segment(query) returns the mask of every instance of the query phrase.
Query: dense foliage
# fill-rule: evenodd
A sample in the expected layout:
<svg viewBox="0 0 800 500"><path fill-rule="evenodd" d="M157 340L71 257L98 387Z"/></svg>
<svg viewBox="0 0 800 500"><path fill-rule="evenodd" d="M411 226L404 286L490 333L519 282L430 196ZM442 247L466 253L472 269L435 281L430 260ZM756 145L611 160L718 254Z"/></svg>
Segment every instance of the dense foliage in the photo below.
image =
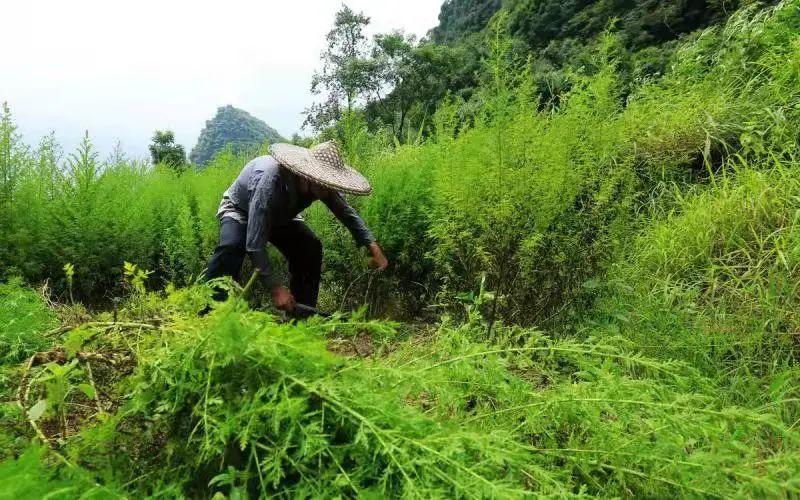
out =
<svg viewBox="0 0 800 500"><path fill-rule="evenodd" d="M623 0L602 1L582 0L561 1L553 0L507 0L503 6L509 11L508 21L511 33L523 40L533 49L557 46L574 45L602 33L612 21L616 23L626 47L638 49L672 40L680 36L721 21L741 7L753 3L746 0L721 1L707 0L692 1L678 0L647 0L643 1Z"/></svg>
<svg viewBox="0 0 800 500"><path fill-rule="evenodd" d="M167 130L163 131L156 131L149 146L151 157L153 164L161 164L168 165L177 170L182 170L186 165L186 155L183 146L175 143L174 132Z"/></svg>
<svg viewBox="0 0 800 500"><path fill-rule="evenodd" d="M23 402L31 425L43 439L63 442L54 458L61 461L62 477L42 482L41 452L32 451L0 465L5 489L50 492L65 498L78 492L91 496L210 496L216 492L239 498L263 495L330 497L355 495L392 496L518 497L533 492L562 496L578 493L607 496L742 495L748 496L779 495L797 489L796 473L800 464L800 441L780 416L784 405L733 406L718 394L718 386L686 363L650 358L629 351L626 339L556 340L536 331L502 327L486 338L484 319L472 308L468 322L458 327L446 322L424 335L410 335L387 323L332 319L289 325L263 313L251 312L236 299L201 320L195 315L212 291L202 287L162 296L135 294L115 323L105 316L61 334L62 348L52 351L73 359L64 371L54 361L41 365L35 356L23 376ZM66 425L58 425L64 407L91 408L72 412ZM341 348L356 345L353 358L341 357ZM774 394L781 399L788 397L784 386ZM135 352L136 367L127 366Z"/></svg>
<svg viewBox="0 0 800 500"><path fill-rule="evenodd" d="M47 345L41 336L42 332L54 326L56 322L54 316L41 301L40 296L33 291L22 288L19 279L14 279L9 282L0 284L0 359L4 363L12 363L19 362Z"/></svg>
<svg viewBox="0 0 800 500"><path fill-rule="evenodd" d="M571 87L573 72L592 73L598 70L595 58L597 37L609 29L617 34L619 52L618 71L621 86L626 88L648 78L662 75L670 66L678 40L692 36L697 30L723 21L739 8L753 5L751 1L619 0L606 1L584 0L508 0L502 1L448 0L443 3L439 16L439 24L429 32L428 38L417 43L413 41L398 62L395 81L386 82L380 87L382 95L364 96L368 102L366 118L371 129L389 128L401 141L414 140L415 136L402 129L429 131L432 115L448 94L461 96L469 101L486 71L478 62L489 55L483 40L493 23L499 23L512 39L517 56L531 59L531 79L542 98L538 105L546 107L557 101ZM367 73L376 72L381 63L378 57L357 66ZM380 52L380 39L391 34L375 37L373 53ZM776 0L766 0L756 5L774 4Z"/></svg>
<svg viewBox="0 0 800 500"><path fill-rule="evenodd" d="M243 110L228 105L219 107L214 117L207 122L200 134L197 143L190 153L190 160L197 165L206 165L212 158L226 147L230 147L236 152L251 150L260 146L267 142L271 143L280 142L284 140L277 131L262 121Z"/></svg>
<svg viewBox="0 0 800 500"><path fill-rule="evenodd" d="M322 55L323 68L312 76L311 90L314 95L324 95L324 101L313 104L304 111L305 117L304 126L310 126L316 130L323 130L341 119L343 107L347 112L352 112L355 100L371 86L372 74L374 70L372 62L365 59L366 41L364 30L371 20L362 13L356 13L346 6L336 13L333 27L326 36L327 48Z"/></svg>
<svg viewBox="0 0 800 500"><path fill-rule="evenodd" d="M569 83L544 106L535 61L519 57L518 46L507 33L509 12L496 17L486 31L478 86L468 95L453 95L438 104L429 129L407 142L369 124L369 103L357 102L326 133L337 135L347 155L373 181L373 196L353 200L393 262L383 275L368 272L347 231L316 204L304 215L325 244L323 309L361 312L294 323L246 306L240 286L226 281L233 298L199 318L212 290L193 283L216 240L215 205L248 156L225 149L202 170L179 174L161 164L151 168L118 158L99 163L88 139L62 163L51 138L32 149L20 142L7 108L0 119L1 265L0 318L11 325L0 331L0 470L0 495L28 490L56 497L258 497L518 497L538 495L623 497L790 497L800 494L798 292L800 277L800 157L800 0L786 0L774 8L750 7L675 46L674 60L664 76L632 81L625 36L605 33L596 41L583 71L564 71ZM406 49L400 36L382 40L385 63ZM13 277L48 286L35 292ZM79 301L90 300L100 312L87 313Z"/></svg>
<svg viewBox="0 0 800 500"><path fill-rule="evenodd" d="M467 35L482 31L488 24L490 19L502 6L502 0L444 0L438 18L439 24L430 31L431 38L438 43L449 43L460 41Z"/></svg>

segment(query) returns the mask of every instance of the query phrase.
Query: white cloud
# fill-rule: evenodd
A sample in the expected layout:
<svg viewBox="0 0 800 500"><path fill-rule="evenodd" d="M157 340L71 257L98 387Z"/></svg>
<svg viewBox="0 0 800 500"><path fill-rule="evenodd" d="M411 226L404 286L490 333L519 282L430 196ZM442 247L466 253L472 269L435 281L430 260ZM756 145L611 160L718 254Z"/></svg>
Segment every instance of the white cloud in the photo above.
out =
<svg viewBox="0 0 800 500"><path fill-rule="evenodd" d="M86 129L104 156L119 139L128 153L144 157L154 129L173 128L178 141L191 149L202 127L220 105L230 104L243 108L288 135L298 130L302 122L301 112L312 100L308 84L325 44L324 38L341 3L337 0L297 0L279 1L231 0L226 2L147 0L124 2L105 0L4 0L0 13L0 45L5 49L0 61L0 101L7 101L27 142L35 143L52 129L66 150L73 148ZM401 3L388 0L350 0L347 5L372 17L371 33L399 29L421 36L437 23L440 0L407 0Z"/></svg>

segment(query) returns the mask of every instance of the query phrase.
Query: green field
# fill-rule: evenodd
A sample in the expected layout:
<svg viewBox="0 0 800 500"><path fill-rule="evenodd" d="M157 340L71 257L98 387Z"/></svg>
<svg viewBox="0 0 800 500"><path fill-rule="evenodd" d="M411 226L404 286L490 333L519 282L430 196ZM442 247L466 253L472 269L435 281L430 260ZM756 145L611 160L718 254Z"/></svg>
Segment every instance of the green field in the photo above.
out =
<svg viewBox="0 0 800 500"><path fill-rule="evenodd" d="M320 206L304 214L326 247L321 308L335 315L291 324L270 308L263 289L244 298L240 284L230 283L232 298L199 318L213 291L197 281L218 238L216 210L221 194L256 151L223 150L203 169L177 170L114 157L101 162L89 139L61 161L52 137L33 147L22 143L7 105L0 116L0 487L0 498L185 498L331 497L509 498L534 496L793 498L800 493L800 25L800 0L786 0L771 8L745 7L723 22L678 41L663 74L632 80L622 37L609 30L586 52L590 67L565 72L571 84L554 100L543 100L530 59L522 57L500 22L482 32L484 75L471 96L449 95L414 138L402 141L369 125L363 113L345 113L335 129L349 160L372 181L373 196L352 200L392 262L386 273L370 272L347 232Z"/></svg>

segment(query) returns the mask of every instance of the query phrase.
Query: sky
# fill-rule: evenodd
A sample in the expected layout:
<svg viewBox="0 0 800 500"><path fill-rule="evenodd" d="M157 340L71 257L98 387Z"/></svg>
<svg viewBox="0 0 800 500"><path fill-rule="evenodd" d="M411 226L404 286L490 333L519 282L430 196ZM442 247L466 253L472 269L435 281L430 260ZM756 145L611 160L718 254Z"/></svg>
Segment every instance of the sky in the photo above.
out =
<svg viewBox="0 0 800 500"><path fill-rule="evenodd" d="M320 65L320 56L336 12L342 5L341 0L228 0L224 2L172 0L2 0L0 11L0 102L7 101L25 142L34 145L52 130L65 151L73 150L87 129L102 159L120 142L125 153L135 158L148 156L147 147L155 129L171 129L189 153L206 121L212 117L219 106L232 104L263 120L287 137L300 129L303 119L301 113L314 99L309 89L311 75ZM347 0L348 6L371 17L370 35L399 28L420 37L436 24L441 0Z"/></svg>

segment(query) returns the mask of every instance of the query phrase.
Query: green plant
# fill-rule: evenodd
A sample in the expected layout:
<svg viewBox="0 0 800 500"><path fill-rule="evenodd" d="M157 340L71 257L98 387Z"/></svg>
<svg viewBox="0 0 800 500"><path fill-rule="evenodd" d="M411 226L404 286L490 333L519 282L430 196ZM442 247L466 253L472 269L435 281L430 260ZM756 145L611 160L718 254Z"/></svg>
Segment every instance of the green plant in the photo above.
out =
<svg viewBox="0 0 800 500"><path fill-rule="evenodd" d="M21 361L35 352L50 344L43 334L56 325L55 313L48 309L41 296L32 290L23 286L19 279L13 279L6 283L0 283L0 365L11 364Z"/></svg>
<svg viewBox="0 0 800 500"><path fill-rule="evenodd" d="M478 292L459 293L455 295L455 299L462 303L466 314L466 323L472 325L478 325L483 321L484 315L481 309L484 304L490 301L496 301L496 296L493 292L485 291L486 281L486 275L482 276Z"/></svg>
<svg viewBox="0 0 800 500"><path fill-rule="evenodd" d="M391 346L373 359L344 358L329 352L325 336L351 331L383 337L395 327L377 321L325 319L290 324L251 310L235 298L198 319L193 295L210 293L206 286L151 298L159 324L129 323L128 330L95 338L97 353L125 347L136 350L138 363L135 372L103 387L108 394L115 384L131 399L115 413L65 437L63 450L69 459L102 472L103 484L124 484L129 495L155 495L162 491L188 496L334 495L423 496L524 496L532 492L564 496L575 490L596 496L769 495L795 492L799 486L793 479L800 467L800 445L777 405L753 402L750 408L729 403L713 381L685 362L661 360L634 352L625 338L556 339L535 330L499 325L488 342L482 324L445 323L422 337L389 336ZM75 393L77 371L75 363L40 370L48 398ZM79 328L66 339L84 337Z"/></svg>
<svg viewBox="0 0 800 500"><path fill-rule="evenodd" d="M74 267L71 263L66 263L63 268L67 282L67 287L69 295L70 303L74 304L73 289L73 285L74 281L73 279L75 274Z"/></svg>
<svg viewBox="0 0 800 500"><path fill-rule="evenodd" d="M0 484L0 497L7 498L46 498L56 500L66 500L76 498L91 500L93 499L124 498L116 489L102 486L93 481L90 472L73 467L55 467L48 462L45 449L40 447L31 447L19 457L0 462L0 476L4 479Z"/></svg>
<svg viewBox="0 0 800 500"><path fill-rule="evenodd" d="M135 295L141 296L145 294L145 282L152 273L152 271L148 271L140 268L136 265L126 261L123 265L123 275L127 284L131 286Z"/></svg>
<svg viewBox="0 0 800 500"><path fill-rule="evenodd" d="M40 419L46 414L53 415L61 427L61 440L65 439L67 435L67 423L66 419L68 398L74 389L79 388L90 398L94 398L94 388L88 384L77 385L73 383L84 373L78 366L78 359L73 359L68 363L61 365L52 362L45 365L45 370L39 373L32 383L44 387L45 398L39 399L28 411L28 418L34 422Z"/></svg>
<svg viewBox="0 0 800 500"><path fill-rule="evenodd" d="M152 139L152 143L149 148L153 165L162 163L174 169L178 172L182 172L186 167L186 155L183 146L175 143L174 133L169 130L162 131L157 129Z"/></svg>

